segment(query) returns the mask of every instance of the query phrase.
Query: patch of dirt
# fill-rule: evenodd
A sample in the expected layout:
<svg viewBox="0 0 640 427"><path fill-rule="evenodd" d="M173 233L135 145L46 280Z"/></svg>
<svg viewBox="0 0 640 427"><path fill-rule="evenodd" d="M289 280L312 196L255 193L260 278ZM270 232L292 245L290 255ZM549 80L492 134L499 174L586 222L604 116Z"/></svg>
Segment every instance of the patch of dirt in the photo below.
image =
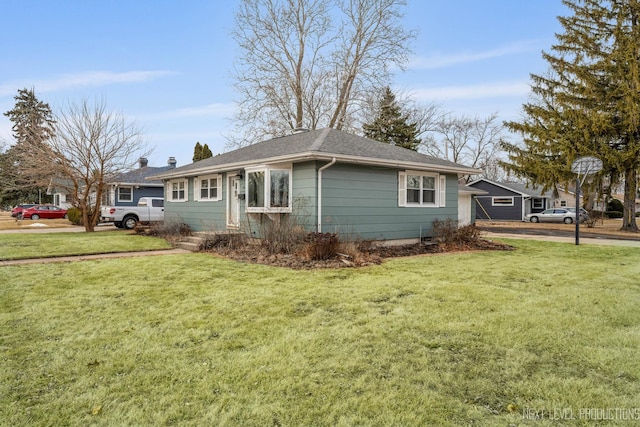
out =
<svg viewBox="0 0 640 427"><path fill-rule="evenodd" d="M303 253L283 254L269 254L265 248L255 245L246 245L236 248L213 248L210 252L235 260L244 262L297 269L341 268L350 267L360 267L381 264L384 260L389 258L436 254L452 253L468 251L493 250L514 250L512 246L489 240L480 238L470 242L448 243L437 243L425 245L416 244L396 246L369 246L349 255L340 253L336 256L325 260L315 260L311 259Z"/></svg>
<svg viewBox="0 0 640 427"><path fill-rule="evenodd" d="M534 223L519 221L477 220L476 227L482 231L500 233L531 234L565 236L571 236L575 234L575 224L553 223ZM594 237L618 239L631 240L640 240L640 233L621 231L622 219L605 219L596 221L591 227L586 224L580 224L580 235L584 237Z"/></svg>

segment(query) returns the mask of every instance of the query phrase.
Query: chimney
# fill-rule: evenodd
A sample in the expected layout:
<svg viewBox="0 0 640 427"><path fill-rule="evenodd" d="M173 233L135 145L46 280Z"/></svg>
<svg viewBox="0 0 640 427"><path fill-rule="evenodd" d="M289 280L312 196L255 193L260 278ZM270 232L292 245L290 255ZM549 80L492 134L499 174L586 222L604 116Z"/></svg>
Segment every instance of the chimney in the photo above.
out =
<svg viewBox="0 0 640 427"><path fill-rule="evenodd" d="M176 158L174 157L169 157L168 161L168 165L172 168L175 168L177 163Z"/></svg>
<svg viewBox="0 0 640 427"><path fill-rule="evenodd" d="M139 158L139 167L142 168L147 167L148 165L148 159L144 157L140 157L142 158Z"/></svg>

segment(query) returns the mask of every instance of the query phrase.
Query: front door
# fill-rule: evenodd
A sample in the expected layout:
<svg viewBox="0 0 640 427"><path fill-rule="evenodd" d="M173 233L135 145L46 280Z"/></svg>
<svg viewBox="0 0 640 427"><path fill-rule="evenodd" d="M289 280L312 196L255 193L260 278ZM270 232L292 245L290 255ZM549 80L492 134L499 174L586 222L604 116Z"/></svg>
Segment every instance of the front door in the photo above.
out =
<svg viewBox="0 0 640 427"><path fill-rule="evenodd" d="M227 194L229 195L227 199L228 200L227 213L227 227L235 228L239 227L240 223L240 201L239 197L240 189L240 178L234 175L228 177L228 183Z"/></svg>

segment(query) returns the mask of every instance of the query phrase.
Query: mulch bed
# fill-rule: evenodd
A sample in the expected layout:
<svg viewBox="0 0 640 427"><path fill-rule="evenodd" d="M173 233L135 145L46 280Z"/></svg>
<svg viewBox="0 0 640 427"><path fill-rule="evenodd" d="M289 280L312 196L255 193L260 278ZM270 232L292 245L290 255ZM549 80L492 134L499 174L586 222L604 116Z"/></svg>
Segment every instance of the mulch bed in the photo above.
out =
<svg viewBox="0 0 640 427"><path fill-rule="evenodd" d="M323 260L317 260L311 259L303 253L281 254L270 254L265 248L254 245L244 245L236 248L220 247L212 248L210 252L235 260L249 263L300 269L338 268L367 266L381 264L384 260L389 258L436 254L453 253L469 251L499 250L504 251L514 250L513 247L502 243L480 238L469 242L447 243L438 243L427 245L420 245L416 244L397 246L370 246L362 249L355 255L338 254L334 257Z"/></svg>

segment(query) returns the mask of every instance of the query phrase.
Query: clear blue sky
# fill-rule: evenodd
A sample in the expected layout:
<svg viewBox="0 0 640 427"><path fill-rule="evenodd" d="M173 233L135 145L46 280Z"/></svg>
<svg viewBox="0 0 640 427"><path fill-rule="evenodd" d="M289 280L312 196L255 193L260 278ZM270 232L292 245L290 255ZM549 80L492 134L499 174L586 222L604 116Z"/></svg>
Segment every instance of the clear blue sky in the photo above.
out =
<svg viewBox="0 0 640 427"><path fill-rule="evenodd" d="M163 166L170 156L176 157L179 165L191 163L195 142L207 143L214 154L225 151L225 135L231 131L229 120L233 114L235 96L230 76L236 47L230 36L238 0L118 0L102 1L68 0L2 1L2 22L0 29L0 113L12 109L18 89L33 87L39 99L57 109L69 102L103 99L109 109L120 112L140 126L154 151L150 157L150 166ZM548 67L541 57L541 50L549 51L560 28L557 17L568 13L559 0L407 0L405 25L419 33L412 47L415 54L407 70L396 74L393 87L426 103L437 102L456 115L486 116L496 111L502 119L517 119L529 93L529 73L543 73ZM6 116L0 115L0 139L11 143L11 123Z"/></svg>

